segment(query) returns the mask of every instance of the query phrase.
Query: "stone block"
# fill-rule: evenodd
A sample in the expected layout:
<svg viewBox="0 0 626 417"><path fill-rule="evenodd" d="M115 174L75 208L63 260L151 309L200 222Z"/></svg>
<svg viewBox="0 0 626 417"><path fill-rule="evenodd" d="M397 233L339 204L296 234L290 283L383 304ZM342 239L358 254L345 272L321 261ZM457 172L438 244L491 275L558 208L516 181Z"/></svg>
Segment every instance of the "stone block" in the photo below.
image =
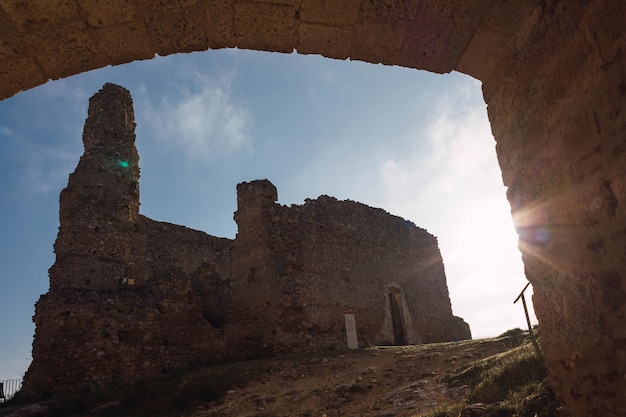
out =
<svg viewBox="0 0 626 417"><path fill-rule="evenodd" d="M46 76L51 79L57 79L81 72L105 66L109 60L107 55L97 50L96 45L86 29L86 24L79 22L74 22L66 24L42 27L38 30L24 35L26 43L32 48L37 61L41 66ZM55 39L55 42L50 42L50 39ZM70 67L69 62L75 63Z"/></svg>
<svg viewBox="0 0 626 417"><path fill-rule="evenodd" d="M299 17L303 22L317 23L321 23L329 25L349 25L357 22L360 10L361 0L303 0L299 12Z"/></svg>
<svg viewBox="0 0 626 417"><path fill-rule="evenodd" d="M351 59L361 60L367 62L389 64L395 63L396 57L402 45L406 31L406 27L401 25L382 24L366 22L358 26L356 30L356 35L354 43L354 47L350 55Z"/></svg>
<svg viewBox="0 0 626 417"><path fill-rule="evenodd" d="M297 48L298 53L303 54L319 54L326 57L333 58L344 59L348 58L353 44L353 38L352 31L347 29L303 23L299 27L299 42Z"/></svg>
<svg viewBox="0 0 626 417"><path fill-rule="evenodd" d="M235 16L234 7L231 0L214 0L207 3L205 7L206 23L206 32L208 40L208 44L209 48L213 48L236 47L235 35L234 16Z"/></svg>
<svg viewBox="0 0 626 417"><path fill-rule="evenodd" d="M464 8L459 6L459 10L453 10L457 2L451 3L430 1L426 5L421 6L415 18L407 28L406 38L396 64L409 67L428 70L437 73L445 73L454 70L474 35L476 22L472 21L470 13L464 13Z"/></svg>
<svg viewBox="0 0 626 417"><path fill-rule="evenodd" d="M32 58L25 57L23 58L15 58L3 59L0 68L0 96L5 97L9 97L21 91L29 89L46 82L47 78L41 71L41 69ZM11 80L7 83L5 80Z"/></svg>
<svg viewBox="0 0 626 417"><path fill-rule="evenodd" d="M481 30L476 32L457 65L456 70L478 79L487 79L499 64L507 55L507 50L509 47L509 38L505 36L495 33Z"/></svg>
<svg viewBox="0 0 626 417"><path fill-rule="evenodd" d="M10 58L16 58L21 57L25 54L25 49L22 40L22 36L17 32L15 24L10 19L8 15L0 7L0 62Z"/></svg>
<svg viewBox="0 0 626 417"><path fill-rule="evenodd" d="M0 5L4 8L21 33L31 29L44 29L52 25L72 21L80 21L81 19L76 2L69 0L31 0L27 1L2 1Z"/></svg>
<svg viewBox="0 0 626 417"><path fill-rule="evenodd" d="M205 29L207 22L204 7L193 2L185 7L181 7L177 4L162 0L151 4L143 10L144 19L152 36L158 54L163 56L175 53L206 50L208 46L208 41Z"/></svg>
<svg viewBox="0 0 626 417"><path fill-rule="evenodd" d="M245 49L250 49L290 53L297 47L297 28L295 22L295 10L292 6L276 4L247 2L235 4L235 34L238 46Z"/></svg>
<svg viewBox="0 0 626 417"><path fill-rule="evenodd" d="M20 58L25 56L25 50L22 42L18 37L8 36L0 37L0 61L4 61L8 59Z"/></svg>
<svg viewBox="0 0 626 417"><path fill-rule="evenodd" d="M79 4L85 16L87 24L91 27L99 27L119 24L133 21L137 16L137 11L135 6L131 0L79 0Z"/></svg>
<svg viewBox="0 0 626 417"><path fill-rule="evenodd" d="M362 16L367 19L373 19L386 21L413 20L416 14L421 0L366 0L362 7Z"/></svg>
<svg viewBox="0 0 626 417"><path fill-rule="evenodd" d="M538 15L540 15L534 12L541 11L541 7L537 3L529 2L505 2L498 0L472 0L474 1L456 2L452 3L446 2L440 4L451 6L447 8L447 13L453 13L456 18L460 17L464 20L473 22L473 27L478 30L511 38L518 34L523 35L529 29L524 29L525 25L531 28L536 24Z"/></svg>
<svg viewBox="0 0 626 417"><path fill-rule="evenodd" d="M125 64L135 60L150 59L154 57L152 38L146 27L142 25L130 24L119 26L111 26L101 27L95 30L95 37L96 48L109 56L112 65Z"/></svg>

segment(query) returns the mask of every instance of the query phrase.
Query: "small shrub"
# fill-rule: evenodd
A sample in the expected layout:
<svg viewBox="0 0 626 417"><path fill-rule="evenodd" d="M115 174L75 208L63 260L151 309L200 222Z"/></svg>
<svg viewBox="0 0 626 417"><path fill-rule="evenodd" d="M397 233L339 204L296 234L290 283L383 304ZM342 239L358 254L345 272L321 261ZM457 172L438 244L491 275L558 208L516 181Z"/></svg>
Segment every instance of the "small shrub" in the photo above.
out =
<svg viewBox="0 0 626 417"><path fill-rule="evenodd" d="M519 337L522 345L501 354L480 360L446 377L445 381L451 386L467 386L471 388L468 398L455 404L445 404L420 417L458 417L465 406L469 404L482 403L487 405L483 417L557 417L560 407L548 383L547 372L542 358L534 348L526 332L518 329L513 329L499 336L509 341Z"/></svg>
<svg viewBox="0 0 626 417"><path fill-rule="evenodd" d="M519 337L525 335L526 333L525 331L519 328L515 328L506 331L500 335L499 334L498 338L507 337Z"/></svg>
<svg viewBox="0 0 626 417"><path fill-rule="evenodd" d="M531 383L544 380L547 376L547 371L543 362L543 358L537 356L530 345L528 344L513 350L508 354L502 357L501 361L481 375L481 381L470 397L470 401L474 402L493 403L507 399L510 393L514 392Z"/></svg>

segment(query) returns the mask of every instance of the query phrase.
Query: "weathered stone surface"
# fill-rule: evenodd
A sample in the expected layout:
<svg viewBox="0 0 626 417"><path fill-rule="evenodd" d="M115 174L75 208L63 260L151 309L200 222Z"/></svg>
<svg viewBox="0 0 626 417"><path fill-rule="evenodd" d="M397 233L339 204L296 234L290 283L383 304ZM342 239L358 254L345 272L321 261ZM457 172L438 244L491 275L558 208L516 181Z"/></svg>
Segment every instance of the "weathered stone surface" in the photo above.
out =
<svg viewBox="0 0 626 417"><path fill-rule="evenodd" d="M506 16L506 22L526 21L528 7L514 6L495 0L450 1L426 0L306 0L299 2L292 0L235 1L231 0L189 1L108 0L100 2L93 0L67 1L61 0L26 2L15 0L1 0L0 5L0 19L4 18L8 23L0 25L0 39L9 40L19 35L24 44L19 58L32 60L43 70L44 80L27 71L28 78L16 83L12 82L18 74L0 71L0 99L49 80L113 64L182 52L201 51L211 48L236 47L290 53L295 49L304 53L318 53L328 57L344 59L348 57L369 62L408 66L438 72L450 72L465 57L461 69L469 74L482 75L500 59L499 53L511 52L509 47L491 54L484 54L481 47L495 45L490 39L496 29L499 45L510 44L516 31L501 29L510 25L493 23L503 20L492 16ZM14 53L0 49L0 61L15 57ZM474 38L470 55L463 53ZM472 59L474 52L480 53L480 59Z"/></svg>
<svg viewBox="0 0 626 417"><path fill-rule="evenodd" d="M534 305L541 325L544 350L553 388L571 415L581 416L596 415L618 416L626 414L626 404L621 393L626 392L626 364L624 352L624 325L619 323L626 317L626 295L624 268L626 242L623 183L626 176L623 149L626 118L623 109L626 82L623 58L602 59L601 51L625 50L626 43L589 21L596 12L585 7L550 4L508 67L500 67L484 89L493 130L498 144L498 155L518 231L527 276L534 286ZM522 70L528 61L533 63L533 71ZM604 23L614 29L612 20L605 16ZM604 33L599 38L589 31Z"/></svg>
<svg viewBox="0 0 626 417"><path fill-rule="evenodd" d="M213 49L238 46L235 39L234 20L234 8L231 0L214 0L210 2L205 2L206 6L205 12L206 16L206 32L209 44L208 47Z"/></svg>
<svg viewBox="0 0 626 417"><path fill-rule="evenodd" d="M24 34L24 39L30 50L35 52L34 57L41 67L44 73L51 79L56 79L72 75L73 70L67 67L66 62L71 61L76 62L77 68L81 68L81 72L97 67L105 66L109 60L105 52L97 49L97 45L84 22L80 21L74 21L61 25L42 25ZM59 43L48 42L51 37L57 39ZM37 57L47 56L45 61Z"/></svg>
<svg viewBox="0 0 626 417"><path fill-rule="evenodd" d="M302 23L299 28L299 42L297 52L303 54L315 53L323 55L330 58L345 59L349 57L352 46L351 42L352 36L352 31L345 29Z"/></svg>
<svg viewBox="0 0 626 417"><path fill-rule="evenodd" d="M353 50L351 54L351 59L361 60L365 60L390 64L394 63L397 55L401 48L405 37L406 27L397 25L374 23L366 23L358 27Z"/></svg>
<svg viewBox="0 0 626 417"><path fill-rule="evenodd" d="M303 0L299 13L299 17L305 22L316 23L320 23L333 26L338 25L347 25L354 24L358 18L361 0L349 0L341 1L323 0L319 1L313 0Z"/></svg>
<svg viewBox="0 0 626 417"><path fill-rule="evenodd" d="M152 2L145 0L110 0L96 10L94 2L0 0L0 98L54 79L95 68L168 53L231 46L290 52L294 50L338 58L352 57L370 62L382 62L438 72L457 70L481 79L503 176L522 240L520 245L528 276L535 286L535 304L542 331L553 387L571 416L626 416L626 363L623 328L626 306L620 301L626 285L626 226L624 222L624 201L626 197L624 128L626 25L626 6L619 0L513 2L496 0L351 0L211 1L181 0ZM400 51L386 54L374 40L381 27L385 35L405 32ZM146 21L151 21L150 35L131 38L137 43L120 48L111 32L129 25L140 35L148 30Z"/></svg>
<svg viewBox="0 0 626 417"><path fill-rule="evenodd" d="M323 196L299 206L286 207L277 204L277 189L267 180L238 184L237 232L235 240L214 237L185 227L154 221L139 214L139 158L134 143L134 115L130 93L121 87L108 83L91 100L83 135L85 151L60 198L60 227L55 245L56 261L50 270L50 291L38 300L35 317L36 329L32 364L26 376L23 391L29 394L70 391L119 380L128 380L174 368L210 362L347 347L344 319L346 311L357 315L357 337L361 346L380 344L413 344L471 338L468 324L452 314L442 261L436 238L412 223L359 203Z"/></svg>
<svg viewBox="0 0 626 417"><path fill-rule="evenodd" d="M137 8L127 0L79 0L79 5L85 13L88 25L91 27L97 27L114 25L119 24L125 24L134 20L137 14Z"/></svg>
<svg viewBox="0 0 626 417"><path fill-rule="evenodd" d="M202 50L207 49L207 35L205 29L207 25L204 8L196 1L187 2L183 5L164 0L147 2L149 6L144 9L143 16L156 47L156 52L162 56L174 53Z"/></svg>
<svg viewBox="0 0 626 417"><path fill-rule="evenodd" d="M389 293L396 295L402 311L406 343L424 343L469 337L467 325L461 328L452 316L441 256L435 238L424 230L416 227L410 222L355 202L338 200L327 196L307 201L304 205L287 207L276 204L276 188L268 181L255 181L238 185L238 210L235 216L239 230L234 246L231 282L231 303L238 308L232 314L242 317L235 322L248 322L238 330L244 332L238 337L250 339L248 350L254 351L259 345L272 346L273 353L345 347L346 342L341 319L345 312L354 311L359 329L358 338L363 346L394 343ZM273 329L271 335L263 330L268 325ZM248 311L254 311L255 315L246 317Z"/></svg>
<svg viewBox="0 0 626 417"><path fill-rule="evenodd" d="M244 48L260 50L291 53L297 47L297 27L294 18L296 11L293 6L289 5L252 2L235 3L235 36L237 40L237 44Z"/></svg>
<svg viewBox="0 0 626 417"><path fill-rule="evenodd" d="M79 11L75 2L66 0L36 0L34 1L2 1L0 4L4 10L8 13L20 32L24 32L36 29L46 28L47 24L60 25L73 21L80 21Z"/></svg>
<svg viewBox="0 0 626 417"><path fill-rule="evenodd" d="M31 88L41 84L47 81L46 77L37 64L32 58L18 58L5 59L0 68L0 75L3 81L0 81L0 89L7 88L14 88L19 86L20 88L25 89ZM4 82L8 82L10 84L4 84Z"/></svg>

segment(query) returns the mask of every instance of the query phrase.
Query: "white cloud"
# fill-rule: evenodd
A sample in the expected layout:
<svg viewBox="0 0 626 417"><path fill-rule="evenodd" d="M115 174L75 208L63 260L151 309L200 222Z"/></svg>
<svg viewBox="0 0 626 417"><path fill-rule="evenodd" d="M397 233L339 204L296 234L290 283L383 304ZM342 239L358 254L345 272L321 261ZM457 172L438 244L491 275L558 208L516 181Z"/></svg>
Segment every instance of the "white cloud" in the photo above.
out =
<svg viewBox="0 0 626 417"><path fill-rule="evenodd" d="M14 149L19 149L14 163L18 169L19 174L17 181L21 189L31 193L49 195L57 192L67 184L67 176L74 168L80 156L79 147L75 145L75 150L70 149L70 145L63 143L53 144L41 141L36 137L27 137L17 133L8 128L1 128L0 133L0 138L13 142Z"/></svg>
<svg viewBox="0 0 626 417"><path fill-rule="evenodd" d="M37 92L41 95L41 99L51 102L70 102L82 109L87 104L89 97L95 92L91 92L78 80L82 78L78 76L74 76L74 77L52 81L49 81L41 86L36 87Z"/></svg>
<svg viewBox="0 0 626 417"><path fill-rule="evenodd" d="M252 139L249 131L252 123L252 117L247 109L232 98L230 91L230 83L227 79L219 80L210 80L200 75L190 76L190 83L180 87L181 95L161 100L156 106L149 102L143 103L139 107L143 111L142 115L148 124L147 128L154 139L182 149L193 159L203 158L246 150L252 151Z"/></svg>
<svg viewBox="0 0 626 417"><path fill-rule="evenodd" d="M25 188L30 192L47 195L57 193L67 184L68 178L68 174L71 173L79 160L80 154L65 150L48 147L44 148L42 147L34 151L31 151L27 157L27 162L24 168L22 180Z"/></svg>

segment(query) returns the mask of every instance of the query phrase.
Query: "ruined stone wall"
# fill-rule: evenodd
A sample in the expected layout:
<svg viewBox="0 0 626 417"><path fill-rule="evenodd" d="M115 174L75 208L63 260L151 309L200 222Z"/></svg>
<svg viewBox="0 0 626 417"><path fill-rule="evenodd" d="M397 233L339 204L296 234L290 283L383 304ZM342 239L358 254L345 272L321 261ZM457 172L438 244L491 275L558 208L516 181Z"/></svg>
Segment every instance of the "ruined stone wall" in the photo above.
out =
<svg viewBox="0 0 626 417"><path fill-rule="evenodd" d="M117 381L131 381L142 376L153 375L207 361L207 352L225 352L220 332L204 316L199 295L193 291L188 278L181 274L165 274L159 279L152 279L150 284L140 289L127 288L116 291L92 291L69 289L43 295L37 303L35 316L36 334L33 345L33 361L26 375L24 389L26 394L45 395L70 391Z"/></svg>
<svg viewBox="0 0 626 417"><path fill-rule="evenodd" d="M212 359L219 359L225 350L220 327L224 320L230 273L231 240L212 236L184 227L151 220L139 214L139 175L138 156L134 143L134 115L130 93L119 86L108 84L91 99L83 136L85 151L60 198L60 226L55 246L56 260L50 271L50 291L37 302L35 316L36 334L33 346L33 362L26 375L25 392L37 393L65 391L116 380L126 380Z"/></svg>
<svg viewBox="0 0 626 417"><path fill-rule="evenodd" d="M268 351L279 352L305 348L310 350L347 347L343 326L343 315L347 312L355 313L359 341L365 346L394 343L389 297L392 292L399 300L402 311L406 343L425 343L470 338L468 325L456 326L461 320L452 316L442 259L435 237L406 220L352 201L342 201L326 196L288 207L277 204L277 191L268 180L238 184L238 210L235 216L239 230L234 247L231 292L233 305L246 307L241 311L256 311L255 315L247 319L246 334L251 340L250 346L263 345Z"/></svg>
<svg viewBox="0 0 626 417"><path fill-rule="evenodd" d="M134 145L135 137L134 115L130 95L120 94L115 89L109 88L91 98L88 116L83 132L84 152L75 171L70 177L68 185L62 192L60 198L60 227L55 246L57 261L50 272L51 289L72 288L112 289L118 285L118 281L131 276L133 265L133 251L138 237L133 226L139 215L139 174L138 155ZM103 107L112 107L110 112L101 112Z"/></svg>
<svg viewBox="0 0 626 417"><path fill-rule="evenodd" d="M122 88L108 83L101 91L90 99L89 111L83 134L85 151L60 198L60 228L55 245L56 261L50 272L51 290L70 288L92 290L117 290L122 282L132 281L138 288L163 271L178 269L185 274L200 273L208 268L227 281L230 271L230 240L211 236L185 227L151 220L139 214L139 157L135 146L134 115L130 94Z"/></svg>
<svg viewBox="0 0 626 417"><path fill-rule="evenodd" d="M390 298L396 299L401 323L394 328L403 335L401 343L423 343L471 338L468 325L452 314L441 256L435 237L405 220L357 203L324 196L300 206L285 207L277 204L277 189L267 180L238 185L238 210L235 216L239 229L236 240L215 237L181 226L155 221L139 214L139 168L135 140L132 101L127 89L108 83L92 98L83 136L85 151L60 198L60 227L55 245L56 261L50 270L50 291L37 302L35 317L36 328L32 363L26 375L23 390L27 394L58 393L156 374L166 370L214 362L325 349L347 348L343 313L355 313L361 346L399 343L394 337Z"/></svg>

